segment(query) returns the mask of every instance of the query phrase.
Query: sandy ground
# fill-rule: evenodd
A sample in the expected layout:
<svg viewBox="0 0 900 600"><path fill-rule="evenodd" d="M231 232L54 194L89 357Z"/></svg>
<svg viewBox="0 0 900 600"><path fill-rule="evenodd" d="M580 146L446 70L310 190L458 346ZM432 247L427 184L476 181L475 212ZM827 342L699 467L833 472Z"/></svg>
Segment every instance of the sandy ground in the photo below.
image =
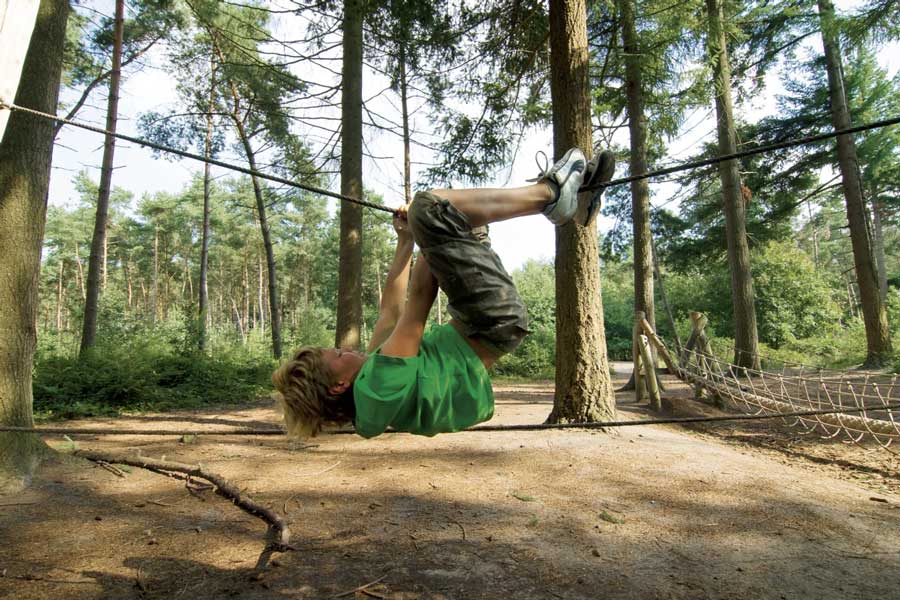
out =
<svg viewBox="0 0 900 600"><path fill-rule="evenodd" d="M368 441L352 436L322 436L309 445L278 438L198 438L190 443L147 437L89 437L78 439L79 448L124 451L202 465L229 478L259 501L287 516L297 551L280 554L262 574L253 569L264 544L265 525L211 492L191 494L180 481L135 468L123 477L71 457L48 463L25 493L0 499L0 598L392 598L896 598L900 592L900 462L890 452L801 436L772 422L747 425L629 427L610 434L577 430L516 433L464 433L425 438L397 434ZM267 401L239 408L140 416L113 422L136 427L220 427L224 425L271 426L278 418ZM495 423L539 423L548 415L553 400L551 384L498 385ZM666 394L678 415L716 412L693 401L689 389L669 379ZM632 393L619 393L620 418L642 418L647 410L629 404ZM106 424L112 421L99 419L71 425ZM48 439L58 449L66 444L60 437Z"/></svg>

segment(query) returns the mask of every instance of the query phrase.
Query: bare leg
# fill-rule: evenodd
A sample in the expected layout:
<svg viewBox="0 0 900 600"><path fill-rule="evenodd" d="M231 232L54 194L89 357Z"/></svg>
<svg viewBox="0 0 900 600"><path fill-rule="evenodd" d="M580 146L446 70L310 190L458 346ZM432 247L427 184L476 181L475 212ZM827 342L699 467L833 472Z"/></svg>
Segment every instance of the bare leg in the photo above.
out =
<svg viewBox="0 0 900 600"><path fill-rule="evenodd" d="M539 214L546 205L554 199L553 191L545 182L516 188L500 188L448 189L431 190L435 195L447 199L454 207L467 216L471 225L476 227L521 216Z"/></svg>

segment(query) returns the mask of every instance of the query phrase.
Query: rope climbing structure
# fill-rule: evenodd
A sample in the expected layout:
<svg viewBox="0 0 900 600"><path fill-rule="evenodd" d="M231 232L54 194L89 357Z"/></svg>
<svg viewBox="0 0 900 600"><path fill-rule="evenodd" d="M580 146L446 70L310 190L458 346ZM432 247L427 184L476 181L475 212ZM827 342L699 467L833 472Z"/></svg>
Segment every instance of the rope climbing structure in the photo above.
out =
<svg viewBox="0 0 900 600"><path fill-rule="evenodd" d="M886 450L896 441L900 444L900 415L895 414L900 398L900 376L859 371L855 372L832 371L800 364L782 363L777 371L771 368L772 361L763 357L758 363L771 365L768 370L740 367L721 357L729 352L723 348L715 350L703 331L707 320L697 312L692 317L694 330L688 343L680 351L677 364L665 353L669 369L680 379L694 386L700 396L704 391L721 407L735 408L743 412L761 416L783 416L783 422L803 433L860 444L873 442ZM817 411L817 414L796 415L804 411ZM853 415L842 411L855 408Z"/></svg>

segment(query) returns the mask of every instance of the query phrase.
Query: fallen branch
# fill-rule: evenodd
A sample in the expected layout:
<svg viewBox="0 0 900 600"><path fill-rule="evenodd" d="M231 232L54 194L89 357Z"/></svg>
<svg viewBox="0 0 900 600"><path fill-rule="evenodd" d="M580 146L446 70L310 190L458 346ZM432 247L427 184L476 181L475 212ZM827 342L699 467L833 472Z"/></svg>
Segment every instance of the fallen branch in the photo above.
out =
<svg viewBox="0 0 900 600"><path fill-rule="evenodd" d="M386 578L389 574L385 574L377 579L368 583L353 589L343 592L342 592L330 597L332 599L334 599L352 595L358 592L365 592L366 589L380 582Z"/></svg>
<svg viewBox="0 0 900 600"><path fill-rule="evenodd" d="M121 478L125 478L125 473L111 464L105 461L95 461L97 465L108 471Z"/></svg>
<svg viewBox="0 0 900 600"><path fill-rule="evenodd" d="M242 494L238 488L220 475L208 471L199 465L192 465L137 456L128 456L88 451L76 451L75 455L97 463L102 462L120 464L147 469L158 473L169 474L179 473L191 477L205 480L214 485L217 494L228 499L239 508L248 513L263 520L269 527L267 544L264 553L281 552L294 549L290 544L290 532L286 523L279 515L270 509L257 503L247 496Z"/></svg>

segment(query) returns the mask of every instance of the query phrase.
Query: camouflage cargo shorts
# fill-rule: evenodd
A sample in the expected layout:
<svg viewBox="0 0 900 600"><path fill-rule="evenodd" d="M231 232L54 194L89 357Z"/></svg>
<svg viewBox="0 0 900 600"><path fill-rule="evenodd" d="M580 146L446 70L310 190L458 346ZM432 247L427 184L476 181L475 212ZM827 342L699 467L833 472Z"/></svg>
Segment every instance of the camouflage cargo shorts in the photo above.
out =
<svg viewBox="0 0 900 600"><path fill-rule="evenodd" d="M490 247L485 228L472 228L467 217L447 200L429 192L418 192L409 208L408 218L412 234L440 287L448 297L448 311L460 325L463 333L483 344L498 356L514 351L528 333L526 309L511 278L503 266L499 257Z"/></svg>

